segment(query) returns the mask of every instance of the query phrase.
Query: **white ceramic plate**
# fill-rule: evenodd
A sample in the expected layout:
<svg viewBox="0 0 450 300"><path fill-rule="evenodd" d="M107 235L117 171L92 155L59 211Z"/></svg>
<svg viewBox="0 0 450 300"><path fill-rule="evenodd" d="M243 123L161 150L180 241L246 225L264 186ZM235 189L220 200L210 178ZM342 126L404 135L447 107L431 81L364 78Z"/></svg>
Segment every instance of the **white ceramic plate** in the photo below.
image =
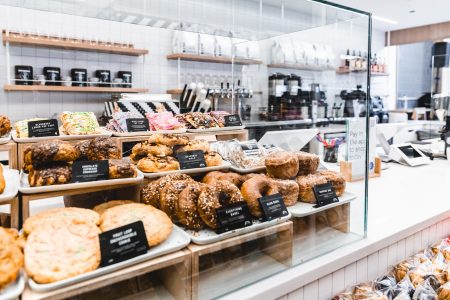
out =
<svg viewBox="0 0 450 300"><path fill-rule="evenodd" d="M303 217L323 211L334 207L339 206L352 201L356 199L358 197L354 194L349 192L345 192L340 198L339 196L339 202L334 203L324 206L318 208L314 208L315 204L311 204L302 202L296 202L298 203L292 206L288 207L287 207L289 211L292 215L294 217Z"/></svg>
<svg viewBox="0 0 450 300"><path fill-rule="evenodd" d="M5 185L5 190L0 195L0 203L4 201L7 201L12 199L15 198L18 192L19 185L20 181L19 171L18 170L10 169L3 167L3 172L5 179L6 187Z"/></svg>
<svg viewBox="0 0 450 300"><path fill-rule="evenodd" d="M44 141L52 139L63 140L77 140L90 139L98 137L111 137L113 133L103 128L102 129L103 133L87 135L68 135L61 133L60 132L60 136L44 137L21 138L18 138L16 132L13 132L12 135L13 140L18 143L30 143Z"/></svg>
<svg viewBox="0 0 450 300"><path fill-rule="evenodd" d="M138 183L142 182L144 177L142 173L139 170L137 177L133 178L115 179L103 180L88 182L73 183L54 185L35 187L30 187L28 181L28 176L25 172L21 172L20 181L19 191L24 194L31 194L49 192L69 190L79 189L104 186L107 187L117 185L127 184L132 183Z"/></svg>
<svg viewBox="0 0 450 300"><path fill-rule="evenodd" d="M218 128L198 129L187 129L188 132L196 133L207 132L219 132L223 131L238 130L243 129L246 127L243 125L241 126L224 127Z"/></svg>
<svg viewBox="0 0 450 300"><path fill-rule="evenodd" d="M156 178L172 174L198 174L205 173L213 171L221 171L228 170L230 167L230 163L226 162L225 162L220 166L209 167L201 168L197 168L180 170L176 170L164 172L150 173L143 173L145 178Z"/></svg>
<svg viewBox="0 0 450 300"><path fill-rule="evenodd" d="M0 144L4 144L8 143L11 139L11 133L9 133L3 136L0 136Z"/></svg>
<svg viewBox="0 0 450 300"><path fill-rule="evenodd" d="M25 276L23 271L21 271L15 282L10 284L4 289L0 292L0 300L14 300L19 298L23 291L25 286Z"/></svg>
<svg viewBox="0 0 450 300"><path fill-rule="evenodd" d="M267 170L265 166L261 166L250 168L244 169L246 168L240 168L234 165L231 165L230 168L230 170L241 174L255 173L259 173L259 172Z"/></svg>
<svg viewBox="0 0 450 300"><path fill-rule="evenodd" d="M177 251L186 247L190 242L190 237L181 229L174 224L172 234L161 244L155 247L149 249L147 253L122 262L105 267L99 268L93 271L70 278L56 282L47 284L39 284L29 278L28 283L31 289L37 292L44 292L53 290L80 282L86 280L119 270L129 266Z"/></svg>
<svg viewBox="0 0 450 300"><path fill-rule="evenodd" d="M184 127L184 129L170 130L146 131L140 132L125 132L121 133L117 132L113 132L113 136L120 137L124 137L143 136L150 136L154 134L181 134L186 132L187 131Z"/></svg>
<svg viewBox="0 0 450 300"><path fill-rule="evenodd" d="M247 233L262 229L273 226L277 224L285 222L291 218L291 213L286 216L282 217L266 222L262 222L257 220L253 220L253 224L250 226L234 230L219 234L214 231L210 229L204 229L197 231L185 229L185 230L189 235L192 241L196 244L203 245L212 243L224 240L233 237Z"/></svg>

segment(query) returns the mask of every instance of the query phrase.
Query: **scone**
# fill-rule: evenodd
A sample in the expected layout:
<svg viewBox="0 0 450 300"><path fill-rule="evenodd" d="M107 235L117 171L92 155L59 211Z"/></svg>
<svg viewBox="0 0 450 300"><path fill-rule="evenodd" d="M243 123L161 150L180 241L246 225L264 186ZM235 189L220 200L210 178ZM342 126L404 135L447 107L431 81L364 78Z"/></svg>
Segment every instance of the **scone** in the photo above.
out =
<svg viewBox="0 0 450 300"><path fill-rule="evenodd" d="M91 223L96 226L100 223L100 216L95 211L88 209L73 207L68 207L66 208L57 208L45 211L42 212L30 217L24 222L23 226L23 230L26 235L31 234L34 230L39 228L43 226L47 223L57 222L60 219L79 219Z"/></svg>
<svg viewBox="0 0 450 300"><path fill-rule="evenodd" d="M118 206L126 204L131 204L136 202L129 200L112 200L98 205L93 208L93 210L99 214L101 216L107 209Z"/></svg>
<svg viewBox="0 0 450 300"><path fill-rule="evenodd" d="M96 225L91 222L81 219L74 218L68 219L61 218L50 222L41 224L28 236L24 251L25 257L25 268L29 277L39 284L50 283L69 278L97 269L101 260L99 237L100 230Z"/></svg>
<svg viewBox="0 0 450 300"><path fill-rule="evenodd" d="M98 160L117 159L121 158L121 153L118 147L116 142L110 138L102 137L98 137L92 140L91 139L89 146L87 154L88 160Z"/></svg>
<svg viewBox="0 0 450 300"><path fill-rule="evenodd" d="M72 173L71 167L66 163L60 162L62 163L56 163L48 164L44 166L37 168L31 168L29 172L28 179L30 187L51 185L60 184L65 184L69 183L71 179Z"/></svg>
<svg viewBox="0 0 450 300"><path fill-rule="evenodd" d="M111 159L108 161L109 165L109 179L131 178L133 178L137 176L137 171L136 166L131 163L131 162L123 160L124 159Z"/></svg>
<svg viewBox="0 0 450 300"><path fill-rule="evenodd" d="M298 176L302 176L306 175L311 174L317 171L318 168L320 163L320 159L318 155L308 153L306 152L300 151L295 153L297 156L299 163L299 167Z"/></svg>
<svg viewBox="0 0 450 300"><path fill-rule="evenodd" d="M302 202L311 203L316 203L316 199L313 191L313 187L316 185L328 183L325 177L320 175L316 173L313 174L310 174L306 176L298 176L296 179L297 183L299 187L299 196L298 200Z"/></svg>
<svg viewBox="0 0 450 300"><path fill-rule="evenodd" d="M283 201L286 206L292 206L296 204L298 200L299 192L299 187L296 181L292 180L291 180L270 179L277 185L278 191L282 196L283 200Z"/></svg>
<svg viewBox="0 0 450 300"><path fill-rule="evenodd" d="M265 163L267 171L267 174L269 177L281 179L291 179L298 175L299 168L299 164L297 156L295 154L288 152L275 152L265 159Z"/></svg>
<svg viewBox="0 0 450 300"><path fill-rule="evenodd" d="M155 246L166 240L172 231L173 225L169 217L163 212L149 205L136 203L132 204L126 204L110 208L102 214L101 219L100 227L102 231L106 231L138 221L143 221L148 244L151 247Z"/></svg>
<svg viewBox="0 0 450 300"><path fill-rule="evenodd" d="M162 157L149 156L138 161L137 166L139 170L145 173L153 173L171 171L180 169L180 166L178 162L175 158L170 156Z"/></svg>
<svg viewBox="0 0 450 300"><path fill-rule="evenodd" d="M327 182L331 183L331 184L335 190L337 196L341 196L344 194L346 186L346 182L343 176L339 173L327 170L322 170L324 171L318 171L317 174L324 176L327 181Z"/></svg>

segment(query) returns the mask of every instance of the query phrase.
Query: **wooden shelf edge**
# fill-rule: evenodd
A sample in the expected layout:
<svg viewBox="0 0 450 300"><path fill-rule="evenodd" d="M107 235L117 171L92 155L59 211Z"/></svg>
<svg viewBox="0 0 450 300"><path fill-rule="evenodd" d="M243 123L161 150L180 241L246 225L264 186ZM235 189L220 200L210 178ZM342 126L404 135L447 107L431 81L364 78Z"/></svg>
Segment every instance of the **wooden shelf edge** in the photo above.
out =
<svg viewBox="0 0 450 300"><path fill-rule="evenodd" d="M309 71L318 71L322 72L327 71L335 71L335 69L327 68L319 68L306 66L302 65L288 64L268 64L267 67L270 68L274 68L293 69Z"/></svg>
<svg viewBox="0 0 450 300"><path fill-rule="evenodd" d="M27 37L14 37L6 35L4 30L2 36L4 45L7 41L11 44L16 44L34 46L41 47L56 48L77 50L94 52L98 52L124 55L135 56L145 55L150 52L146 49L129 48L125 48L114 46L98 45L84 44L75 44L70 42L64 41L53 41L45 37L44 39L39 39Z"/></svg>
<svg viewBox="0 0 450 300"><path fill-rule="evenodd" d="M248 59L243 59L237 58L233 59L228 57L206 56L192 54L178 53L176 54L171 54L167 55L167 59L170 60L175 60L179 59L185 61L207 62L212 63L217 63L230 64L233 62L236 64L243 65L262 64L262 60Z"/></svg>
<svg viewBox="0 0 450 300"><path fill-rule="evenodd" d="M6 84L4 87L4 91L10 92L19 91L56 92L74 92L97 93L145 93L149 91L148 89L144 88L121 88L99 87L85 87L63 86L52 86L30 85L10 85Z"/></svg>
<svg viewBox="0 0 450 300"><path fill-rule="evenodd" d="M168 94L175 95L181 95L181 94L183 90L184 89L168 89L170 90L166 90L167 95ZM264 93L261 91L253 91L253 94L256 95L261 95Z"/></svg>

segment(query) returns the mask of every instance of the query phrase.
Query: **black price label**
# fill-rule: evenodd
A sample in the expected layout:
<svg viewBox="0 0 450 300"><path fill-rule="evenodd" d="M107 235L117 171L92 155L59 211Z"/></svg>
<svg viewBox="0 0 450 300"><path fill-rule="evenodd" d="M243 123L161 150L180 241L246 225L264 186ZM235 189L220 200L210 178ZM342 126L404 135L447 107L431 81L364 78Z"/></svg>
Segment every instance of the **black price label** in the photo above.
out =
<svg viewBox="0 0 450 300"><path fill-rule="evenodd" d="M239 202L227 205L226 205L216 210L218 227L218 232L225 232L236 229L246 227L252 225L252 220L247 203L245 202Z"/></svg>
<svg viewBox="0 0 450 300"><path fill-rule="evenodd" d="M181 152L177 153L177 158L179 162L180 165L180 169L185 169L202 168L206 167L206 164L203 151L199 150L195 150L193 151L189 151Z"/></svg>
<svg viewBox="0 0 450 300"><path fill-rule="evenodd" d="M320 207L334 203L339 202L339 200L331 183L327 183L323 184L317 185L313 187L313 191L316 199L316 204L314 207L316 208Z"/></svg>
<svg viewBox="0 0 450 300"><path fill-rule="evenodd" d="M108 160L101 160L99 161L75 161L72 166L72 183L79 182L88 182L92 181L105 180L109 179L109 165Z"/></svg>
<svg viewBox="0 0 450 300"><path fill-rule="evenodd" d="M101 267L107 266L121 262L146 253L149 248L145 232L144 226L142 221L139 221L123 226L99 234L101 255Z"/></svg>
<svg viewBox="0 0 450 300"><path fill-rule="evenodd" d="M233 115L228 115L224 116L225 123L225 127L242 126L242 123L239 115L235 114Z"/></svg>
<svg viewBox="0 0 450 300"><path fill-rule="evenodd" d="M286 216L289 214L287 209L285 205L281 194L277 193L272 195L262 197L258 199L261 208L263 213L264 220L269 221L282 217Z"/></svg>
<svg viewBox="0 0 450 300"><path fill-rule="evenodd" d="M127 128L128 132L137 132L150 131L149 123L148 119L144 118L128 118L130 119L126 119Z"/></svg>
<svg viewBox="0 0 450 300"><path fill-rule="evenodd" d="M60 135L58 127L58 121L55 119L50 119L48 120L29 121L28 124L28 136L31 137L45 137L58 136Z"/></svg>

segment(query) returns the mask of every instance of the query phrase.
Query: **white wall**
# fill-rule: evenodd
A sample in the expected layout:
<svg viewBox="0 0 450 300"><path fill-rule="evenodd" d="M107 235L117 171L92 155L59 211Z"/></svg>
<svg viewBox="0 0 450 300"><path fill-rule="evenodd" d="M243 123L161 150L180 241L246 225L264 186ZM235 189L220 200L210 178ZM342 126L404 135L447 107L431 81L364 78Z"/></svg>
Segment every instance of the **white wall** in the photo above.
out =
<svg viewBox="0 0 450 300"><path fill-rule="evenodd" d="M67 75L72 67L86 67L91 74L97 69L109 69L114 73L120 70L131 70L133 74L133 82L136 87L146 87L153 93L163 93L168 89L177 87L177 61L167 61L166 55L171 53L171 30L69 15L4 6L0 6L0 28L18 29L24 31L38 32L42 34L63 34L69 36L93 38L109 41L130 42L139 48L149 49L149 56L133 57L99 53L16 46L11 46L11 74L14 74L13 65L23 64L33 66L35 74L41 73L44 66L54 66L61 67L63 75ZM6 92L0 90L0 113L8 114L13 121L36 116L54 116L64 110L85 111L93 111L99 116L103 111L103 102L111 97L108 94L26 92ZM365 43L366 30L354 26L350 32L347 23L337 27L329 26L306 31L300 34L306 41L332 44L335 48L337 57L348 48L349 43ZM333 94L338 93L340 89L350 89L355 87L357 83L365 83L365 75L337 75L332 72L295 72L304 77L305 84L318 81L329 90L329 100L333 101ZM190 62L182 62L181 75L188 74L231 75L231 65L226 65ZM266 66L249 66L247 73L251 75L254 90L264 91L263 97L256 97L252 100L255 108L264 105L267 94L267 78L269 73L277 70L267 70ZM0 82L6 83L6 65L5 46L0 45ZM373 32L373 50L377 52L384 46L384 34L380 32ZM373 94L385 87L384 78L374 78L373 87ZM268 49L267 49L262 54L268 64ZM240 73L242 66L236 66L236 75ZM278 70L286 73L290 73L290 70Z"/></svg>

